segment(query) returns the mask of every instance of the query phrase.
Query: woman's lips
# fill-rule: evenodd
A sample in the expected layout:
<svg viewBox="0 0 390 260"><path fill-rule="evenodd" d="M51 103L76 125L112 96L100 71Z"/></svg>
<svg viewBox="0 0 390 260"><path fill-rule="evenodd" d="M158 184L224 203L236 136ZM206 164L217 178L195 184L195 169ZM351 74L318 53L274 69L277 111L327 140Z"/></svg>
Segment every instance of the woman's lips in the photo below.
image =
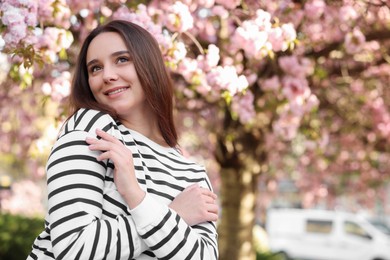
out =
<svg viewBox="0 0 390 260"><path fill-rule="evenodd" d="M130 88L128 87L121 87L117 88L111 89L105 92L104 94L109 96L112 95L120 93L127 90L128 89Z"/></svg>

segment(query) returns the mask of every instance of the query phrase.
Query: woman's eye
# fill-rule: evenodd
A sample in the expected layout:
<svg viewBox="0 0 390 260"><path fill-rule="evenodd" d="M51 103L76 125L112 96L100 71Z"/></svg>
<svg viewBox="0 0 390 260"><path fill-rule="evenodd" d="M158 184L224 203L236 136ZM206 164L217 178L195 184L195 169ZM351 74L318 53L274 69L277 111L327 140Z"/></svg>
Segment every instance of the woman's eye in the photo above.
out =
<svg viewBox="0 0 390 260"><path fill-rule="evenodd" d="M100 70L101 68L98 66L94 66L90 68L91 73L92 72L96 72Z"/></svg>
<svg viewBox="0 0 390 260"><path fill-rule="evenodd" d="M129 61L129 58L125 57L120 57L117 59L117 63L123 63Z"/></svg>

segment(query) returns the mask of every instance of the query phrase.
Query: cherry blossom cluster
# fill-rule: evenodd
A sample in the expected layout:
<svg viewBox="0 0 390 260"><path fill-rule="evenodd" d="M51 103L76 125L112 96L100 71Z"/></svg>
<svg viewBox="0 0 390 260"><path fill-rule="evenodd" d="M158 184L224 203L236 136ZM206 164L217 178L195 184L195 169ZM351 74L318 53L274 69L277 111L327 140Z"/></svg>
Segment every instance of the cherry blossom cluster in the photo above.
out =
<svg viewBox="0 0 390 260"><path fill-rule="evenodd" d="M319 104L317 98L310 89L307 77L313 73L313 66L309 60L304 58L299 58L296 56L284 56L279 59L279 65L283 73L281 76L275 75L260 82L261 88L265 91L270 91L275 93L282 92L280 98L287 101L281 105L278 119L274 123L273 127L275 132L287 140L293 139L296 135L301 122L302 117L308 113Z"/></svg>
<svg viewBox="0 0 390 260"><path fill-rule="evenodd" d="M71 79L71 75L69 71L64 71L54 77L54 79L49 82L44 82L41 87L43 94L51 97L52 100L56 102L61 102L61 100L69 95L70 91L71 83L70 84Z"/></svg>
<svg viewBox="0 0 390 260"><path fill-rule="evenodd" d="M136 10L132 10L124 6L120 7L113 13L112 18L115 19L119 19L126 20L132 22L141 26L150 32L156 39L162 49L163 52L170 48L172 43L171 42L169 36L163 34L162 26L152 21L152 14L153 10L147 8L144 4L138 5Z"/></svg>
<svg viewBox="0 0 390 260"><path fill-rule="evenodd" d="M17 47L20 43L33 44L33 36L29 31L28 27L35 27L38 22L37 14L38 16L38 5L36 1L26 1L8 0L4 0L0 6L0 12L2 13L1 20L3 27L4 25L2 36L5 42L5 46L8 48L13 48Z"/></svg>
<svg viewBox="0 0 390 260"><path fill-rule="evenodd" d="M240 47L244 50L247 57L259 59L269 56L270 52L286 51L290 45L296 40L296 33L295 29L291 23L282 24L281 26L276 26L271 23L271 14L263 10L259 9L253 19L246 20L236 29L232 38L232 49L235 45L236 48Z"/></svg>
<svg viewBox="0 0 390 260"><path fill-rule="evenodd" d="M34 217L41 216L45 213L45 208L42 202L44 195L42 191L42 187L36 183L31 180L22 180L12 184L12 196L7 196L2 202L2 210L9 213L17 215L24 215L30 217Z"/></svg>
<svg viewBox="0 0 390 260"><path fill-rule="evenodd" d="M14 58L13 62L20 63L22 59L30 58L32 63L36 60L52 63L58 60L58 54L61 50L69 48L73 41L73 37L67 30L70 26L70 10L67 6L64 0L22 1L6 0L0 5L1 19L3 27L1 36L4 41L4 52L12 54L17 54Z"/></svg>

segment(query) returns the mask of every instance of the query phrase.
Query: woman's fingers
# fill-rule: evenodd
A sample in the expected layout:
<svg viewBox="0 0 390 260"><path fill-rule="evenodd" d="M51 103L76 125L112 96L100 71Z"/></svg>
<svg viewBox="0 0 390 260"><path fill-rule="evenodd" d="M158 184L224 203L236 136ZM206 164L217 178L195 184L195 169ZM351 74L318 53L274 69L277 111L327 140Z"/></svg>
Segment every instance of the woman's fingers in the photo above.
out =
<svg viewBox="0 0 390 260"><path fill-rule="evenodd" d="M205 188L201 188L202 190L202 194L206 196L208 196L214 199L215 200L217 199L217 195L211 191Z"/></svg>
<svg viewBox="0 0 390 260"><path fill-rule="evenodd" d="M219 209L218 205L214 204L208 204L208 206L207 211L211 213L213 213L217 215L218 215Z"/></svg>
<svg viewBox="0 0 390 260"><path fill-rule="evenodd" d="M99 150L105 152L103 151L114 150L120 150L123 148L118 145L111 142L106 141L102 140L98 140L90 141L88 137L86 140L86 141L89 145L90 150Z"/></svg>
<svg viewBox="0 0 390 260"><path fill-rule="evenodd" d="M216 203L216 199L212 198L214 197L202 195L202 197L203 201L207 204L214 204Z"/></svg>
<svg viewBox="0 0 390 260"><path fill-rule="evenodd" d="M195 183L185 188L185 191L188 191L196 188L200 186L199 185L198 183Z"/></svg>
<svg viewBox="0 0 390 260"><path fill-rule="evenodd" d="M99 156L98 155L96 159L99 161L104 161L102 160L110 159L115 163L116 160L117 162L117 157L119 157L118 154L112 151L104 151L106 152L102 152Z"/></svg>
<svg viewBox="0 0 390 260"><path fill-rule="evenodd" d="M96 134L101 137L101 138L105 140L116 144L121 144L122 146L122 144L118 139L102 130L98 129L96 129Z"/></svg>
<svg viewBox="0 0 390 260"><path fill-rule="evenodd" d="M97 157L97 160L101 161L106 159L110 159L115 162L115 161L124 159L128 158L132 158L131 151L124 146L118 139L111 135L101 130L97 129L96 132L101 139L97 139L88 137L84 140L89 144L89 149L95 151L99 151L103 152Z"/></svg>
<svg viewBox="0 0 390 260"><path fill-rule="evenodd" d="M198 183L194 183L196 184L193 184L187 187L186 188L184 191L189 191L195 189L199 189L202 195L208 196L214 199L215 200L217 199L217 195L208 189L206 188L201 187Z"/></svg>

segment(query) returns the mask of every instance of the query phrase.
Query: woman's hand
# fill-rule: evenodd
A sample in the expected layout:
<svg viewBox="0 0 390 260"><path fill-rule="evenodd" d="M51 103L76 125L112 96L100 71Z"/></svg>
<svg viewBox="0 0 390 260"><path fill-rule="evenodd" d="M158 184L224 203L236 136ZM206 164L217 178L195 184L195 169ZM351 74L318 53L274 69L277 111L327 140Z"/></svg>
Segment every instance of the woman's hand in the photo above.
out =
<svg viewBox="0 0 390 260"><path fill-rule="evenodd" d="M114 181L118 190L118 191L128 204L130 208L134 208L143 200L145 193L140 187L136 178L134 168L132 153L129 149L116 138L101 130L97 129L96 134L101 138L100 140L92 138L86 138L86 141L89 145L89 149L93 151L99 151L103 152L97 157L98 162L109 159L113 162L115 167L114 172Z"/></svg>
<svg viewBox="0 0 390 260"><path fill-rule="evenodd" d="M181 192L171 203L169 207L177 212L184 220L189 226L192 226L203 222L212 221L218 221L218 206L216 202L217 195L205 188L200 187L198 184L193 184Z"/></svg>

